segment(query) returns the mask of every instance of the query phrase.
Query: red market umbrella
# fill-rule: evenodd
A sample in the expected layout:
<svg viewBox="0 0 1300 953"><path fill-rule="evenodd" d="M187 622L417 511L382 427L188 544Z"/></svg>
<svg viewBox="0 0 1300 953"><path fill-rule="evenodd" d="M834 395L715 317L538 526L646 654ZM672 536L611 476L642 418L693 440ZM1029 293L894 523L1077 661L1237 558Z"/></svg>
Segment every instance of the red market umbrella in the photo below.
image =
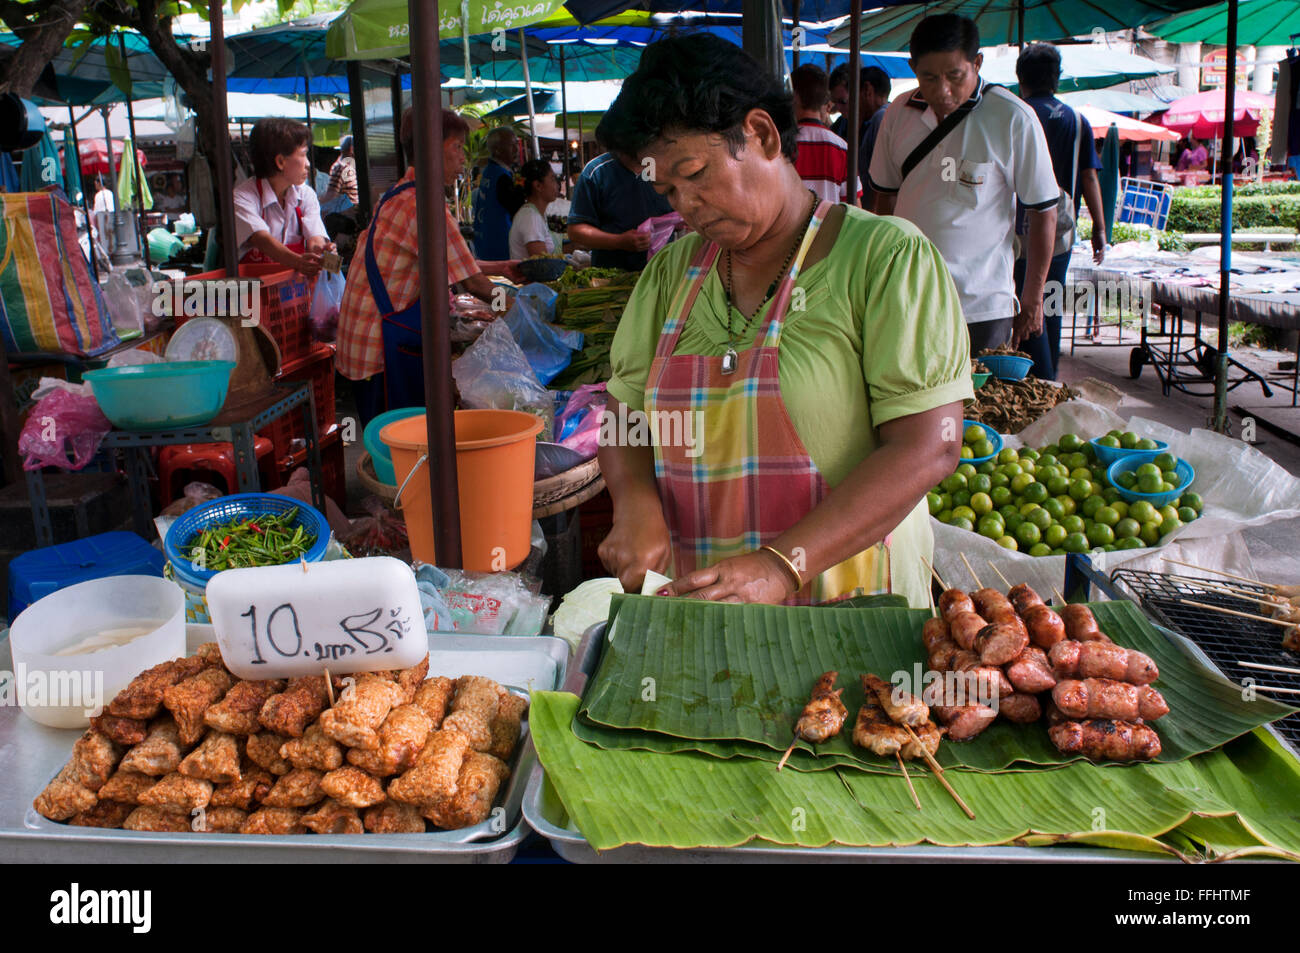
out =
<svg viewBox="0 0 1300 953"><path fill-rule="evenodd" d="M1172 102L1160 120L1161 124L1182 134L1189 134L1201 140L1222 138L1225 118L1225 94L1223 88L1195 94ZM1234 131L1237 136L1255 135L1263 109L1274 109L1274 97L1237 88L1234 98Z"/></svg>
<svg viewBox="0 0 1300 953"><path fill-rule="evenodd" d="M113 159L110 166L104 139L79 140L78 146L83 176L105 175L116 177L123 152L123 142L112 140ZM146 164L145 156L142 150L137 149L137 155L141 168Z"/></svg>
<svg viewBox="0 0 1300 953"><path fill-rule="evenodd" d="M1111 124L1117 127L1119 138L1124 141L1173 141L1179 138L1179 134L1168 128L1121 115L1088 105L1080 105L1074 108L1088 120L1092 127L1095 139L1104 139Z"/></svg>

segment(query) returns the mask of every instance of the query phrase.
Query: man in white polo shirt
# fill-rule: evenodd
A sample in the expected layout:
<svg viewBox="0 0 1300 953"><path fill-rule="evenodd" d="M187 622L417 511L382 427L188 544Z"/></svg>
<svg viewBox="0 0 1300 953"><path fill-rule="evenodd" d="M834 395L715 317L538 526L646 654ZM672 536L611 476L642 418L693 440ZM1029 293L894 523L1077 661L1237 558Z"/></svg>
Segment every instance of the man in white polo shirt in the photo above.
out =
<svg viewBox="0 0 1300 953"><path fill-rule="evenodd" d="M1033 109L1003 88L985 84L980 78L979 33L973 21L952 13L922 19L910 38L910 62L920 86L916 93L893 100L882 121L870 167L870 184L876 193L874 209L878 214L896 214L913 222L939 248L957 287L971 340L972 357L985 348L1019 342L1042 329L1042 294L1055 236L1056 205L1060 193L1044 134ZM1017 197L1030 212L1024 304L1017 306L1013 274L1013 241Z"/></svg>

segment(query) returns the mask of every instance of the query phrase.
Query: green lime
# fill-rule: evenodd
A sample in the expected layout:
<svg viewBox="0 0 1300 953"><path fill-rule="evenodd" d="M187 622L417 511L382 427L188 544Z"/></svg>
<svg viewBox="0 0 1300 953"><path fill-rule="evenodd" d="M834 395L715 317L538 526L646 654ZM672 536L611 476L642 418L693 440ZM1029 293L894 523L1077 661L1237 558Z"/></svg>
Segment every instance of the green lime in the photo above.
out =
<svg viewBox="0 0 1300 953"><path fill-rule="evenodd" d="M1025 518L1017 512L1005 517L1005 522L1006 528L1009 533L1013 533L1025 522Z"/></svg>
<svg viewBox="0 0 1300 953"><path fill-rule="evenodd" d="M980 535L990 539L995 540L1005 534L1005 526L1001 518L994 514L990 514L981 518L976 525L976 530Z"/></svg>
<svg viewBox="0 0 1300 953"><path fill-rule="evenodd" d="M1043 541L1052 548L1056 548L1061 546L1069 534L1062 525L1054 523L1046 528L1043 532Z"/></svg>
<svg viewBox="0 0 1300 953"><path fill-rule="evenodd" d="M1065 433L1057 440L1057 446L1062 450L1069 452L1076 452L1086 443L1083 439L1077 435L1072 433Z"/></svg>
<svg viewBox="0 0 1300 953"><path fill-rule="evenodd" d="M1167 481L1161 481L1160 492L1167 493L1174 492L1177 488L1174 484Z"/></svg>
<svg viewBox="0 0 1300 953"><path fill-rule="evenodd" d="M1044 512L1048 513L1051 519L1055 521L1061 520L1066 514L1063 506L1060 500L1056 498L1052 498L1047 500L1042 504Z"/></svg>
<svg viewBox="0 0 1300 953"><path fill-rule="evenodd" d="M996 463L990 459L976 465L977 473L992 476L996 471Z"/></svg>
<svg viewBox="0 0 1300 953"><path fill-rule="evenodd" d="M1033 545L1028 552L1029 556L1038 557L1051 555L1052 547L1044 543L1040 542Z"/></svg>
<svg viewBox="0 0 1300 953"><path fill-rule="evenodd" d="M1118 489L1104 484L1101 493L1101 497L1107 505L1112 504L1121 499Z"/></svg>
<svg viewBox="0 0 1300 953"><path fill-rule="evenodd" d="M1049 511L1041 507L1027 514L1025 518L1028 522L1034 525L1040 530L1044 530L1053 523L1054 518Z"/></svg>
<svg viewBox="0 0 1300 953"><path fill-rule="evenodd" d="M1117 539L1135 538L1139 536L1141 525L1137 520L1130 518L1122 518L1115 524L1114 529L1115 535Z"/></svg>
<svg viewBox="0 0 1300 953"><path fill-rule="evenodd" d="M990 458L994 456L996 448L994 443L990 440L984 439L971 446L975 458Z"/></svg>
<svg viewBox="0 0 1300 953"><path fill-rule="evenodd" d="M948 524L954 527L972 532L974 528L972 522L968 519L954 515Z"/></svg>
<svg viewBox="0 0 1300 953"><path fill-rule="evenodd" d="M1081 516L1072 514L1067 516L1060 521L1060 525L1065 528L1068 534L1083 533L1086 524L1084 520Z"/></svg>
<svg viewBox="0 0 1300 953"><path fill-rule="evenodd" d="M998 545L1006 549L1014 551L1018 551L1018 545L1015 539L1008 535L1006 535L1001 537L996 541Z"/></svg>
<svg viewBox="0 0 1300 953"><path fill-rule="evenodd" d="M999 487L1004 487L1009 486L1011 478L1006 474L999 471L991 474L990 477L991 483L994 488Z"/></svg>
<svg viewBox="0 0 1300 953"><path fill-rule="evenodd" d="M1028 487L1035 482L1033 476L1025 473L1019 473L1011 479L1010 487L1013 493L1018 495L1023 494Z"/></svg>
<svg viewBox="0 0 1300 953"><path fill-rule="evenodd" d="M934 515L942 511L943 507L942 498L940 494L930 491L926 497L929 514Z"/></svg>
<svg viewBox="0 0 1300 953"><path fill-rule="evenodd" d="M995 507L991 498L987 493L981 492L977 492L972 495L969 502L970 508L978 515L986 515L992 512Z"/></svg>
<svg viewBox="0 0 1300 953"><path fill-rule="evenodd" d="M1172 518L1166 517L1160 525L1160 530L1162 536L1172 532L1183 525L1180 519L1176 516Z"/></svg>
<svg viewBox="0 0 1300 953"><path fill-rule="evenodd" d="M1103 523L1094 523L1087 533L1088 540L1095 545L1104 545L1113 543L1115 539L1114 531L1110 526Z"/></svg>
<svg viewBox="0 0 1300 953"><path fill-rule="evenodd" d="M1017 450L1013 448L1008 447L1001 450L998 454L997 458L999 463L1003 464L1016 463L1019 459L1019 455Z"/></svg>
<svg viewBox="0 0 1300 953"><path fill-rule="evenodd" d="M1089 547L1089 543L1087 538L1082 532L1071 532L1062 543L1062 548L1068 553L1082 553L1087 551Z"/></svg>
<svg viewBox="0 0 1300 953"><path fill-rule="evenodd" d="M1182 495L1179 502L1180 507L1184 506L1192 508L1198 515L1203 512L1204 504L1200 494L1189 492Z"/></svg>
<svg viewBox="0 0 1300 953"><path fill-rule="evenodd" d="M1133 490L1137 483L1137 477L1133 471L1122 471L1116 475L1115 481L1121 488Z"/></svg>
<svg viewBox="0 0 1300 953"><path fill-rule="evenodd" d="M990 492L991 499L997 507L1001 507L1010 503L1012 499L1012 494L1010 489L1006 486L994 486Z"/></svg>
<svg viewBox="0 0 1300 953"><path fill-rule="evenodd" d="M1134 503L1130 506L1128 515L1140 523L1150 522L1154 521L1158 522L1158 512L1154 506L1148 501L1139 501Z"/></svg>
<svg viewBox="0 0 1300 953"><path fill-rule="evenodd" d="M952 499L952 494L945 492L940 494L942 506L943 509L950 509L955 505Z"/></svg>
<svg viewBox="0 0 1300 953"><path fill-rule="evenodd" d="M964 506L969 505L970 499L972 495L968 489L962 489L952 493L954 506Z"/></svg>
<svg viewBox="0 0 1300 953"><path fill-rule="evenodd" d="M1058 475L1054 475L1048 479L1046 484L1049 494L1054 497L1063 495L1068 492L1069 484L1068 478Z"/></svg>
<svg viewBox="0 0 1300 953"><path fill-rule="evenodd" d="M1081 479L1091 481L1093 475L1091 470L1086 467L1077 467L1070 471L1069 476L1071 480Z"/></svg>
<svg viewBox="0 0 1300 953"><path fill-rule="evenodd" d="M1179 520L1184 523L1189 523L1195 520L1198 514L1195 509L1189 506L1181 506L1177 511Z"/></svg>
<svg viewBox="0 0 1300 953"><path fill-rule="evenodd" d="M1090 460L1083 454L1079 452L1075 452L1069 454L1061 460L1062 463L1071 469L1089 467Z"/></svg>
<svg viewBox="0 0 1300 953"><path fill-rule="evenodd" d="M983 427L977 424L972 424L965 429L963 436L964 443L973 445L982 440L987 439L987 434Z"/></svg>
<svg viewBox="0 0 1300 953"><path fill-rule="evenodd" d="M1121 446L1126 449L1134 449L1141 438L1134 432L1126 431L1121 434L1119 438Z"/></svg>
<svg viewBox="0 0 1300 953"><path fill-rule="evenodd" d="M1023 459L1018 464L1024 474L1035 475L1037 472L1037 466L1033 460Z"/></svg>
<svg viewBox="0 0 1300 953"><path fill-rule="evenodd" d="M1154 450L1158 448L1158 443L1150 438L1141 438L1136 445L1135 449L1140 450Z"/></svg>
<svg viewBox="0 0 1300 953"><path fill-rule="evenodd" d="M1142 548L1145 544L1140 538L1134 537L1127 537L1117 541L1116 548L1120 550L1128 550Z"/></svg>
<svg viewBox="0 0 1300 953"><path fill-rule="evenodd" d="M1121 447L1121 443L1117 437L1109 435L1097 439L1097 444L1104 447L1117 449Z"/></svg>
<svg viewBox="0 0 1300 953"><path fill-rule="evenodd" d="M1111 506L1103 506L1095 511L1093 518L1099 523L1112 527L1116 526L1119 522L1121 518L1119 513Z"/></svg>
<svg viewBox="0 0 1300 953"><path fill-rule="evenodd" d="M1013 502L999 506L998 513L1006 520L1015 517L1019 518L1019 511L1017 506Z"/></svg>
<svg viewBox="0 0 1300 953"><path fill-rule="evenodd" d="M1085 442L1079 451L1089 462L1096 460L1096 451L1094 446L1089 442Z"/></svg>
<svg viewBox="0 0 1300 953"><path fill-rule="evenodd" d="M964 505L958 505L953 511L954 519L963 518L967 520L973 524L978 516L972 508Z"/></svg>
<svg viewBox="0 0 1300 953"><path fill-rule="evenodd" d="M1099 496L1089 496L1082 501L1079 511L1086 519L1094 519L1096 514L1105 504L1103 498Z"/></svg>
<svg viewBox="0 0 1300 953"><path fill-rule="evenodd" d="M1140 539L1147 545L1154 545L1159 541L1161 534L1160 528L1161 524L1154 521L1142 522L1142 527L1139 534Z"/></svg>
<svg viewBox="0 0 1300 953"><path fill-rule="evenodd" d="M941 485L945 491L954 492L966 488L968 482L966 477L960 473L953 473L942 481Z"/></svg>
<svg viewBox="0 0 1300 953"><path fill-rule="evenodd" d="M1005 474L1009 479L1024 472L1022 468L1018 463L1006 463L999 466L999 472Z"/></svg>
<svg viewBox="0 0 1300 953"><path fill-rule="evenodd" d="M1135 471L1139 480L1144 476L1153 476L1160 477L1163 469L1154 463L1143 463L1138 466Z"/></svg>
<svg viewBox="0 0 1300 953"><path fill-rule="evenodd" d="M1022 495L1025 502L1042 503L1050 496L1048 488L1039 482L1035 481L1030 483L1024 490Z"/></svg>
<svg viewBox="0 0 1300 953"><path fill-rule="evenodd" d="M1139 474L1137 482L1137 488L1139 492L1146 494L1151 494L1161 492L1164 482L1159 475L1143 474Z"/></svg>
<svg viewBox="0 0 1300 953"><path fill-rule="evenodd" d="M1033 523L1027 520L1019 526L1015 532L1015 536L1019 544L1027 547L1032 545L1041 541L1041 529Z"/></svg>
<svg viewBox="0 0 1300 953"><path fill-rule="evenodd" d="M957 468L955 472L964 476L968 481L972 478L976 476L978 472L973 464L967 463L962 463Z"/></svg>
<svg viewBox="0 0 1300 953"><path fill-rule="evenodd" d="M1021 459L1028 459L1032 461L1036 461L1039 459L1040 455L1039 451L1031 448L1026 448L1019 451Z"/></svg>
<svg viewBox="0 0 1300 953"><path fill-rule="evenodd" d="M1078 504L1076 500L1068 494L1056 496L1056 499L1061 505L1065 515L1070 515L1076 512Z"/></svg>
<svg viewBox="0 0 1300 953"><path fill-rule="evenodd" d="M1036 461L1040 467L1045 465L1050 466L1054 466L1058 463L1058 459L1054 453L1045 453L1040 454Z"/></svg>
<svg viewBox="0 0 1300 953"><path fill-rule="evenodd" d="M1077 501L1082 502L1091 496L1092 492L1091 482L1084 479L1075 479L1071 481L1068 492L1070 497ZM944 486L947 489L954 490L960 488ZM954 479L951 476L949 480ZM961 475L953 475L958 477Z"/></svg>
<svg viewBox="0 0 1300 953"><path fill-rule="evenodd" d="M1172 505L1167 504L1159 508L1158 512L1161 519L1177 519L1177 508Z"/></svg>
<svg viewBox="0 0 1300 953"><path fill-rule="evenodd" d="M1050 444L1039 449L1040 454L1059 457L1061 450L1058 444Z"/></svg>
<svg viewBox="0 0 1300 953"><path fill-rule="evenodd" d="M1151 464L1163 471L1171 471L1176 469L1178 462L1178 458L1173 454L1168 452L1164 452L1153 458Z"/></svg>
<svg viewBox="0 0 1300 953"><path fill-rule="evenodd" d="M986 493L990 492L992 485L991 479L988 474L978 473L975 477L971 478L969 482L969 489L974 493Z"/></svg>
<svg viewBox="0 0 1300 953"><path fill-rule="evenodd" d="M1129 504L1120 498L1109 502L1108 505L1115 510L1121 519L1126 518L1129 514Z"/></svg>
<svg viewBox="0 0 1300 953"><path fill-rule="evenodd" d="M964 445L959 449L959 457L964 460L968 460L974 458L975 455L970 446Z"/></svg>
<svg viewBox="0 0 1300 953"><path fill-rule="evenodd" d="M946 509L937 514L935 518L941 522L947 524L951 524L952 517L952 513L951 509Z"/></svg>

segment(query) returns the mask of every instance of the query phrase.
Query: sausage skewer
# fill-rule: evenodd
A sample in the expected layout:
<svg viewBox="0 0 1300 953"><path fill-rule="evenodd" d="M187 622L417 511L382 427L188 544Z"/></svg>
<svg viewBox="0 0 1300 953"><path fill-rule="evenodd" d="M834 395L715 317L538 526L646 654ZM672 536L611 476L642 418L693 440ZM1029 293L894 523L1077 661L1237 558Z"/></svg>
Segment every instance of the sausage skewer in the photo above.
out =
<svg viewBox="0 0 1300 953"><path fill-rule="evenodd" d="M1235 664L1242 667L1266 671L1270 671L1300 675L1300 668L1297 668L1256 663L1239 660L1235 660Z"/></svg>
<svg viewBox="0 0 1300 953"><path fill-rule="evenodd" d="M1006 586L1010 589L1012 585L1009 580L991 560L985 560L990 569L996 573Z"/></svg>
<svg viewBox="0 0 1300 953"><path fill-rule="evenodd" d="M912 738L914 744L930 766L936 778L967 816L972 820L976 819L976 815L953 788L944 775L942 768L922 741L909 726L903 726Z"/></svg>
<svg viewBox="0 0 1300 953"><path fill-rule="evenodd" d="M824 742L839 733L847 716L847 709L839 698L843 689L833 689L838 676L838 671L828 671L820 677L814 687L811 697L794 726L794 738L778 764L778 772L782 769L800 739L816 744Z"/></svg>
<svg viewBox="0 0 1300 953"><path fill-rule="evenodd" d="M914 788L904 760L899 752L894 752L904 778L907 784L908 789L915 806L918 811L922 810L921 804Z"/></svg>
<svg viewBox="0 0 1300 953"><path fill-rule="evenodd" d="M958 553L969 572L972 578L978 587L984 588L982 583L979 579L969 561L964 553Z"/></svg>

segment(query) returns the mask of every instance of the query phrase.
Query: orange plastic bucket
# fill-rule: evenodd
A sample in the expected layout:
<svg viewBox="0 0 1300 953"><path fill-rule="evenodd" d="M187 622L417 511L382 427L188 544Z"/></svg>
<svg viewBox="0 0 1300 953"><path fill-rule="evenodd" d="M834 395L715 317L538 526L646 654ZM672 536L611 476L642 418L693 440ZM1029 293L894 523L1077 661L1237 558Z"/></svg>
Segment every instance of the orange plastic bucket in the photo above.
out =
<svg viewBox="0 0 1300 953"><path fill-rule="evenodd" d="M515 567L527 557L530 549L536 436L542 428L542 420L530 414L507 410L456 410L454 417L463 565L467 570L492 572ZM390 447L399 488L396 504L404 514L413 558L436 565L430 484L426 414L420 414L390 423L379 432L380 440Z"/></svg>

